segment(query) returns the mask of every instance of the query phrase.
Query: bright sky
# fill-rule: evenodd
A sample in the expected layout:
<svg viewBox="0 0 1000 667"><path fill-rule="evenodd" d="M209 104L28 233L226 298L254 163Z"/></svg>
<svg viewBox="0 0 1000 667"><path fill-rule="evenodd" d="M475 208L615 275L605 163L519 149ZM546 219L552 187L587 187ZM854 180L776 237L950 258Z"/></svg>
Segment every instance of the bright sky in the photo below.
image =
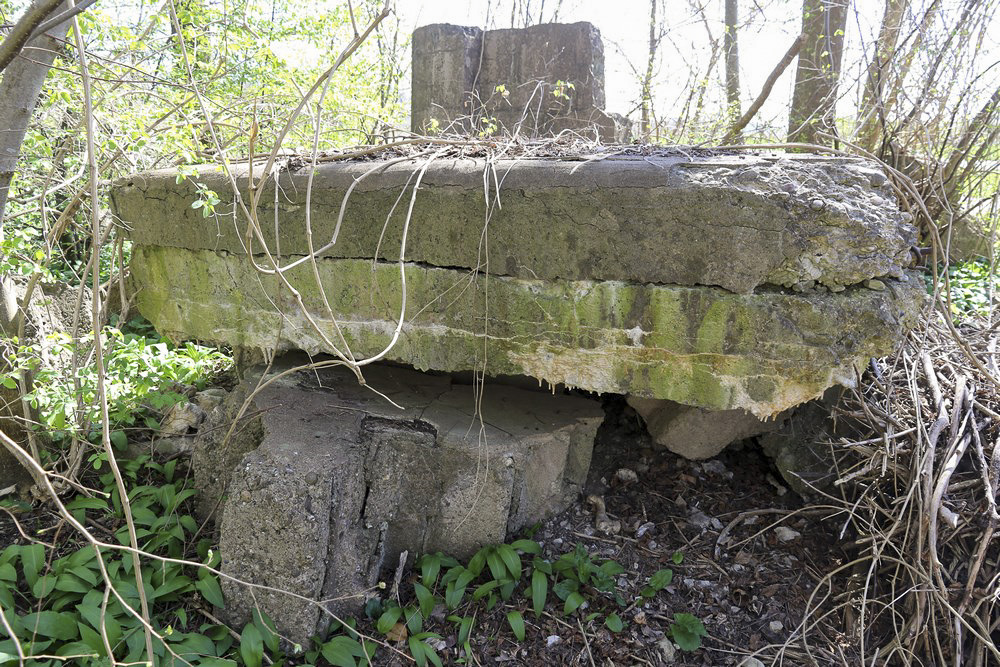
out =
<svg viewBox="0 0 1000 667"><path fill-rule="evenodd" d="M605 45L607 107L609 111L628 113L634 110L639 90L637 70L644 70L648 49L650 1L646 0L562 0L559 22L589 21L600 28ZM692 70L703 72L707 61L709 39L706 30L706 22L696 17L692 5L704 5L707 28L718 39L723 33L723 0L666 0L657 4L669 8L665 23L667 33L661 47L661 57L654 79L654 99L661 113L670 114L671 96L681 96ZM741 68L741 90L744 109L758 93L764 81L800 30L801 0L741 0L739 22L748 24L738 34ZM485 26L489 9L493 6L489 27L510 28L510 0L397 0L397 11L406 30L433 23ZM885 5L884 0L854 0L852 13L848 20L845 65L862 62L860 55L862 40L869 41L877 32ZM769 120L782 128L794 80L794 62L778 82L759 118ZM723 68L720 62L708 87L710 94L721 97ZM839 114L850 114L857 103L849 93L839 102ZM857 70L844 72L844 81L860 80L863 74ZM547 21L558 0L545 0ZM993 54L997 53L996 43L1000 34L993 34L993 44L983 45ZM543 0L533 0L530 5L536 9ZM984 58L986 64L997 58Z"/></svg>
<svg viewBox="0 0 1000 667"><path fill-rule="evenodd" d="M589 21L600 29L605 45L607 107L609 111L628 113L635 108L639 90L639 72L644 71L648 50L650 0L563 0L559 15L559 22ZM752 27L738 34L741 62L741 84L744 99L751 99L791 43L799 28L800 1L742 2L744 12L757 11L755 4L766 7L764 17L756 16ZM707 53L708 39L705 22L695 17L690 5L682 0L667 0L659 5L678 9L677 14L666 17L667 34L662 45L662 58L655 76L654 98L661 109L670 105L664 98L683 89L692 65L700 62L699 56ZM487 0L399 0L397 10L405 26L410 29L430 23L448 23L484 26L490 4ZM722 0L707 3L706 17L713 36L720 37L723 30ZM505 1L499 12L494 8L489 27L510 28L510 3ZM782 91L790 92L794 76L792 67L775 88L775 98L789 99ZM547 21L556 2L548 0L545 17ZM721 93L720 86L710 86L714 93ZM720 77L723 69L719 66L714 75ZM883 3L869 0L872 5ZM748 14L739 18L745 22Z"/></svg>

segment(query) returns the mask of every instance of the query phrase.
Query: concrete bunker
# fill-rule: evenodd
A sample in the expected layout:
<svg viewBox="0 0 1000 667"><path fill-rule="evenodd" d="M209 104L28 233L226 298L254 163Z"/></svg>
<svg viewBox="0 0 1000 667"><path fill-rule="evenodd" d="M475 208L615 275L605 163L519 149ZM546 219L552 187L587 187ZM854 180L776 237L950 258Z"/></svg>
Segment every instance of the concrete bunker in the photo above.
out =
<svg viewBox="0 0 1000 667"><path fill-rule="evenodd" d="M380 567L404 550L469 552L568 505L582 485L601 412L597 401L488 384L478 403L471 386L458 390L439 377L422 379L418 370L524 376L549 385L628 395L661 444L690 457L710 457L731 441L770 429L775 417L839 384L849 386L870 358L889 353L919 313L923 282L906 272L915 233L868 163L849 159L712 155L695 158L662 154L591 161L446 159L430 163L335 162L319 166L314 177L310 223L315 248L333 236L347 189L353 187L337 242L309 261L304 202L308 170L280 172L278 206L262 205L259 219L279 221L249 241L223 174L211 167L178 184L172 169L137 175L115 186L115 213L133 229L132 273L138 310L163 333L265 352L329 353L332 339L359 359L381 354L416 370L364 368L368 385L384 393L396 382L410 385L397 410L347 373L322 374L324 388L305 389L310 372L281 377L252 399L250 414L265 414L221 450L208 438L195 447L195 467L208 503L218 503L225 571L320 600L367 588ZM319 618L315 608L288 607L259 593L255 598L292 637L308 638ZM388 213L418 167L425 170L410 216ZM217 191L223 200L209 219L190 207L199 193L193 181ZM416 489L429 506L404 516L376 508L396 508L403 488ZM256 269L269 261L261 249L279 247L284 280ZM442 455L433 475L412 475L400 461L426 462ZM235 586L226 590L235 613L248 613L248 603ZM504 185L484 197L483 174L496 171ZM462 508L462 517L430 511L449 502ZM480 442L477 408L494 435ZM542 429L516 438L518 420ZM403 224L409 225L403 262L399 262ZM429 399L449 395L447 410ZM247 173L236 168L237 183L245 187ZM235 415L233 404L215 418Z"/></svg>
<svg viewBox="0 0 1000 667"><path fill-rule="evenodd" d="M757 155L621 146L584 155L553 149L541 158L527 150L491 156L479 145L363 159L330 159L312 169L290 162L266 178L252 224L242 212L249 195L250 166L202 167L182 180L174 169L135 174L112 188L113 211L132 232L131 274L138 309L159 331L179 339L210 341L278 360L268 369L248 367L244 383L212 413L192 455L204 514L215 513L227 575L295 593L298 598L226 584L230 617L244 620L258 603L291 640L305 643L322 620L315 600L338 612L358 607L381 571L406 551L468 553L566 507L583 487L602 410L592 398L494 383L493 377L529 378L541 385L626 395L660 444L689 457L710 458L732 441L773 429L777 417L839 385L850 386L869 359L890 353L918 315L925 288L908 269L916 235L881 171L864 160L796 155ZM433 25L414 37L415 82L437 61L468 64L469 40L487 57L490 34ZM364 365L365 385L343 368L294 371L298 352L378 359L408 366ZM603 63L588 62L585 75L593 87L587 117L602 105ZM206 187L221 199L210 217L191 207ZM428 35L466 55L421 53ZM596 55L592 30L570 25L582 50ZM467 90L437 82L455 94L427 98L465 104ZM558 131L557 108L533 132ZM464 385L448 374L473 375L487 385Z"/></svg>

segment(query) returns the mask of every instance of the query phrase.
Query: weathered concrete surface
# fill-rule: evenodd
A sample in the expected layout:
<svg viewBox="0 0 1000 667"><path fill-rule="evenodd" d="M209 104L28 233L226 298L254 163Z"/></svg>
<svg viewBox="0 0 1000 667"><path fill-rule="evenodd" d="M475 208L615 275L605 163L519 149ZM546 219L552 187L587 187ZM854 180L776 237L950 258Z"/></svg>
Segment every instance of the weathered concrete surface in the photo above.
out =
<svg viewBox="0 0 1000 667"><path fill-rule="evenodd" d="M604 50L599 30L589 22L569 24L543 24L526 28L483 31L475 27L435 24L415 29L412 39L412 67L411 128L416 132L427 132L435 122L440 129L450 128L454 131L481 130L489 124L510 134L517 130L520 136L552 135L566 129L583 132L606 142L614 141L621 130L603 109L605 102Z"/></svg>
<svg viewBox="0 0 1000 667"><path fill-rule="evenodd" d="M763 419L817 396L833 384L853 384L856 364L891 351L907 325L914 323L924 290L919 278L889 282L889 289L877 291L856 287L838 294L761 291L752 295L734 294L718 288L676 287L616 282L523 280L407 264L405 268L408 295L402 335L387 357L423 368L448 371L480 368L485 360L489 374L522 375L590 390L666 399L713 410L745 409ZM137 307L164 334L243 347L280 350L330 351L285 289L280 289L273 276L258 275L245 257L202 250L138 246L133 249L132 272L138 286ZM388 344L400 312L400 271L398 265L352 260L321 259L317 267L333 312L355 356L377 354ZM307 309L332 341L337 337L307 263L285 273L301 294Z"/></svg>
<svg viewBox="0 0 1000 667"><path fill-rule="evenodd" d="M711 459L732 443L771 431L780 425L779 418L764 421L744 410L708 410L665 400L649 399L632 396L627 402L644 420L654 443L690 460Z"/></svg>
<svg viewBox="0 0 1000 667"><path fill-rule="evenodd" d="M597 401L493 385L486 387L481 404L482 430L475 414L475 393L471 385L452 385L450 379L399 368L372 366L366 375L367 383L404 408L397 409L340 368L289 374L266 386L251 402L248 416L224 446L218 430L197 442L194 468L204 504L221 501L220 542L224 573L256 584L290 591L340 613L356 611L384 569L394 567L402 550L424 553L441 550L461 557L564 508L577 495L585 481L596 431L604 415ZM240 626L249 618L255 600L274 619L283 635L304 644L321 623L320 607L260 589L252 591L223 579L227 615ZM256 382L243 384L212 417L222 427Z"/></svg>
<svg viewBox="0 0 1000 667"><path fill-rule="evenodd" d="M836 422L831 416L831 411L843 389L834 386L822 398L798 407L789 419L778 428L762 436L759 441L763 452L774 461L775 466L787 484L802 497L809 499L822 499L824 494L835 494L834 481L844 472L837 467L837 441Z"/></svg>
<svg viewBox="0 0 1000 667"><path fill-rule="evenodd" d="M479 268L492 274L539 280L611 280L668 285L710 285L745 294L765 285L806 288L816 283L834 289L885 276L898 276L909 263L916 232L898 206L884 176L868 162L847 158L730 156L708 157L614 157L592 162L548 159L498 160L491 166L481 159L439 160L428 166L414 205L405 256L410 261L441 267ZM112 189L115 212L131 229L135 244L245 253L247 224L243 214L231 215L233 195L229 181L218 171L207 167L178 185L174 169L134 175ZM319 248L331 241L346 190L365 173L378 170L358 183L348 203L337 243L323 254L328 257L397 260L411 190L402 191L422 163L334 162L317 167L312 194L311 223L313 248ZM262 194L259 218L269 249L289 256L309 253L306 214L307 169L281 173L276 215L273 185ZM190 205L199 198L193 180L219 193L218 217L206 218ZM491 190L488 235L484 172L495 178L501 189ZM246 201L246 166L234 169ZM261 244L255 240L250 250L262 253ZM274 243L275 224L280 231L280 243Z"/></svg>

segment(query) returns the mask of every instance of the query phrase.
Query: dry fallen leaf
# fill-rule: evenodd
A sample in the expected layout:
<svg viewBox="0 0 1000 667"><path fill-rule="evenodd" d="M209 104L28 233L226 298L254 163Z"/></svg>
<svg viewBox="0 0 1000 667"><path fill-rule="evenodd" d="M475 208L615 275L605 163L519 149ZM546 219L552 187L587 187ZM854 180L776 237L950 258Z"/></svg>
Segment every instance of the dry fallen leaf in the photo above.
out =
<svg viewBox="0 0 1000 667"><path fill-rule="evenodd" d="M386 640L397 642L402 642L406 640L408 635L407 629L404 623L398 621L386 634Z"/></svg>

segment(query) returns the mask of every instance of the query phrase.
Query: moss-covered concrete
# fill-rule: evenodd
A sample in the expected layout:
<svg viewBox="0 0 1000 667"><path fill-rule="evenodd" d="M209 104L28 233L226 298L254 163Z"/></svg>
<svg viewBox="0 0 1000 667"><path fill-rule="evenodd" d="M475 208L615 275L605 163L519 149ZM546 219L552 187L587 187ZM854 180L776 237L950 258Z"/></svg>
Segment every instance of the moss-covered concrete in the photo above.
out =
<svg viewBox="0 0 1000 667"><path fill-rule="evenodd" d="M269 249L289 255L308 253L310 228L314 249L330 243L348 187L357 184L346 206L338 242L324 253L327 257L396 260L417 169L426 168L414 203L405 258L437 267L479 268L492 274L530 279L603 280L680 285L714 285L745 294L762 285L807 286L816 283L836 288L858 284L870 278L899 275L917 236L897 204L884 176L873 164L854 159L799 156L776 158L742 155L707 157L613 157L589 162L551 159L409 161L391 165L381 161L326 163L316 168L308 207L309 168L279 172L277 197L273 180L263 188L256 215ZM247 238L248 221L241 210L234 211L234 193L229 179L217 168L206 167L178 184L175 169L135 174L112 187L113 208L140 245L260 253L261 242ZM208 219L191 205L199 198L196 183L216 191L223 200ZM242 200L249 201L247 166L233 167Z"/></svg>
<svg viewBox="0 0 1000 667"><path fill-rule="evenodd" d="M889 281L889 289L878 291L855 287L840 293L790 294L773 289L738 295L718 288L667 286L607 281L527 280L409 264L405 266L407 305L401 337L386 357L426 369L453 371L483 368L490 374L517 374L591 390L666 399L710 409L742 408L765 418L817 396L833 384L852 384L856 365L891 351L906 327L914 322L923 291L919 280ZM315 353L332 351L275 276L257 273L245 255L141 245L134 247L132 266L139 310L159 331L178 337L267 350L303 349ZM358 359L381 352L391 339L401 304L400 268L395 264L327 258L318 261L321 291L307 262L285 274L330 342L339 340L320 293L324 290L340 330Z"/></svg>

